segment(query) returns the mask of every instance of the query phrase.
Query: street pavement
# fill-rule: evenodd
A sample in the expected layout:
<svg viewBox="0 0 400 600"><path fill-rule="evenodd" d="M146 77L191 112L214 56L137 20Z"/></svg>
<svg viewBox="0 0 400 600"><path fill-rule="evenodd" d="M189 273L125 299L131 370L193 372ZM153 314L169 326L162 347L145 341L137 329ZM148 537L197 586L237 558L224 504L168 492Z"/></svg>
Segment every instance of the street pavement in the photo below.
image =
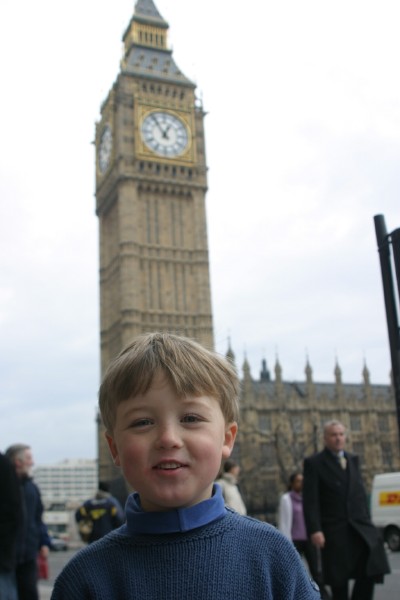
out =
<svg viewBox="0 0 400 600"><path fill-rule="evenodd" d="M385 576L385 580L383 585L376 585L375 589L374 600L396 600L400 598L400 552L393 553L388 550L388 557L392 572L389 576ZM50 600L54 581L60 571L75 553L77 549L72 549L67 551L51 552L49 558L49 567L50 575L49 580L40 581L39 586L40 600ZM234 590L232 596L234 599Z"/></svg>
<svg viewBox="0 0 400 600"><path fill-rule="evenodd" d="M40 600L50 600L54 582L59 573L76 552L82 544L77 544L77 546L66 551L56 551L58 552L51 551L49 554L49 580L39 580L39 594Z"/></svg>
<svg viewBox="0 0 400 600"><path fill-rule="evenodd" d="M388 556L392 574L385 576L383 585L376 585L375 588L374 600L396 600L400 598L400 551L391 553L393 552L388 551Z"/></svg>

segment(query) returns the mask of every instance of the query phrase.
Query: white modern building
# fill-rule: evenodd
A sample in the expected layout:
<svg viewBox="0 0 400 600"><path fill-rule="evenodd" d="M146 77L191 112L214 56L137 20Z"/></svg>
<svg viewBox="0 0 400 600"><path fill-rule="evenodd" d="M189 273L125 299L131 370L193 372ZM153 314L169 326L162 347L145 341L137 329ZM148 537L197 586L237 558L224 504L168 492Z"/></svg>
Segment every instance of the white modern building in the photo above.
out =
<svg viewBox="0 0 400 600"><path fill-rule="evenodd" d="M35 468L33 473L34 479L40 490L43 503L47 509L55 505L69 507L77 506L85 500L94 496L97 490L98 484L98 472L96 460L80 459L67 460L51 465L39 465Z"/></svg>

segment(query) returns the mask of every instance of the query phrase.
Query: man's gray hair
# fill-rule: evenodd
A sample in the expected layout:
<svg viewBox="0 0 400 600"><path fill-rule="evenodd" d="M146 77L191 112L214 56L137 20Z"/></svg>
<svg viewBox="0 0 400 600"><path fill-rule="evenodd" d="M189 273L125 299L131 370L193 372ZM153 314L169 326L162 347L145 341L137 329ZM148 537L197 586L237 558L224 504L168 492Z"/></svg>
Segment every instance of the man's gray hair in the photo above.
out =
<svg viewBox="0 0 400 600"><path fill-rule="evenodd" d="M346 431L346 428L343 423L336 419L332 419L327 421L323 424L323 431L324 437L326 434L328 429L333 426L340 426L344 428Z"/></svg>
<svg viewBox="0 0 400 600"><path fill-rule="evenodd" d="M14 444L7 448L6 452L5 450L5 455L9 458L11 462L15 463L15 459L19 459L23 457L24 452L31 449L30 445L18 443L20 444Z"/></svg>

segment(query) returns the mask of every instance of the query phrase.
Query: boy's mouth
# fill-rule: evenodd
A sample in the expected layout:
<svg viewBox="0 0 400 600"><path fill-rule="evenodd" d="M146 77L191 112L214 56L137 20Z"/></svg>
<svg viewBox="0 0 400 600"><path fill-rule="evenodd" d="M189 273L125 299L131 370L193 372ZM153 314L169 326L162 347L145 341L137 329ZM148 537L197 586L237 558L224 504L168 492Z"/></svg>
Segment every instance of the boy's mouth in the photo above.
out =
<svg viewBox="0 0 400 600"><path fill-rule="evenodd" d="M166 462L158 464L153 468L157 469L164 470L173 470L184 467L185 465L181 463L173 462Z"/></svg>

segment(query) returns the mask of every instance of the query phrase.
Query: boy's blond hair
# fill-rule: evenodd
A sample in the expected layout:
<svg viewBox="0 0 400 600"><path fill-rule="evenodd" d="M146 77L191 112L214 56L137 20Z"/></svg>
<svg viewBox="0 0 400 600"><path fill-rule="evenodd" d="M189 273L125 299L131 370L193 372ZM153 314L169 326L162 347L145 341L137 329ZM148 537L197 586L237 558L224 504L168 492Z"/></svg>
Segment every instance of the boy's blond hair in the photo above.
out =
<svg viewBox="0 0 400 600"><path fill-rule="evenodd" d="M123 401L148 391L156 374L163 371L179 397L190 395L196 396L205 395L213 397L219 401L226 423L237 421L239 412L238 403L240 384L235 368L232 363L217 353L210 351L191 339L168 333L155 332L139 336L114 359L107 369L99 390L99 406L104 425L109 433L114 430L117 406Z"/></svg>

